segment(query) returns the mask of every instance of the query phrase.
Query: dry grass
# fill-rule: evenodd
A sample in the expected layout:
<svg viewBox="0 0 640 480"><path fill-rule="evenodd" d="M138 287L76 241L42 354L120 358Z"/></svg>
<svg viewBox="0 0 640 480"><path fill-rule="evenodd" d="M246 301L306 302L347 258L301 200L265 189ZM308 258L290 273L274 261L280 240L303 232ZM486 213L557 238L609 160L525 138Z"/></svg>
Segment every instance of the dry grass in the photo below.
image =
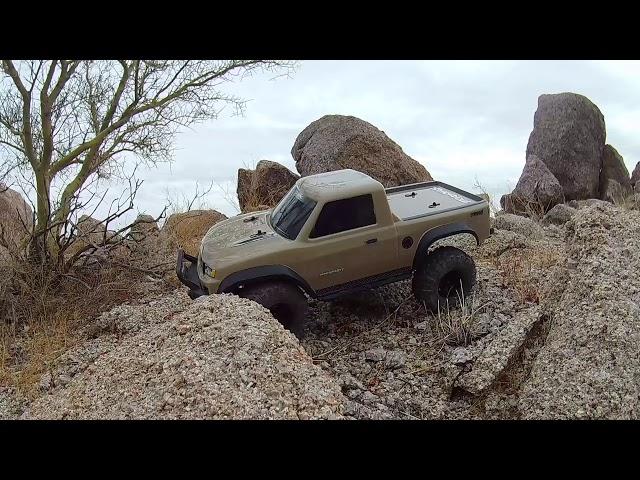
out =
<svg viewBox="0 0 640 480"><path fill-rule="evenodd" d="M201 241L204 236L211 226L225 218L223 215L214 210L195 210L193 211L175 214L168 218L163 230L168 236L169 241L174 248L183 248L188 254L197 256L199 251Z"/></svg>
<svg viewBox="0 0 640 480"><path fill-rule="evenodd" d="M527 217L537 222L541 221L546 213L554 206L552 204L548 204L538 201L533 201L516 195L512 193L509 201L511 205L510 209L505 208L506 211L511 211L519 215ZM504 207L507 207L506 203Z"/></svg>
<svg viewBox="0 0 640 480"><path fill-rule="evenodd" d="M138 287L142 274L118 267L94 265L90 267L79 268L67 274L47 272L25 263L14 261L3 270L0 292L0 385L14 387L20 395L30 399L37 394L39 380L57 358L80 339L80 329L88 320L118 304L132 300L143 293Z"/></svg>
<svg viewBox="0 0 640 480"><path fill-rule="evenodd" d="M244 210L241 206L237 188L240 181L240 170L235 182L235 189L230 185L223 185L218 182L216 184L227 204L233 208L238 214L267 209L271 207L263 205L259 197L257 176L255 174L251 175L245 175L244 182L248 180L249 184L245 188L245 199ZM242 169L255 173L257 166L257 160L250 164L244 163Z"/></svg>
<svg viewBox="0 0 640 480"><path fill-rule="evenodd" d="M539 221L543 218L545 214L552 206L539 201L532 201L511 193L508 200L511 204L511 209L515 211L518 214L531 218L532 220ZM502 209L499 202L496 202L495 197L488 193L486 189L476 176L474 187L481 192L481 195L488 201L490 209L491 215L494 216ZM510 186L508 190L514 190ZM506 204L507 210L509 207Z"/></svg>
<svg viewBox="0 0 640 480"><path fill-rule="evenodd" d="M480 196L484 197L487 201L489 205L490 215L495 217L495 216L501 209L499 205L499 201L497 204L494 196L488 193L486 189L481 183L476 176L474 187L475 188L480 191L481 195Z"/></svg>
<svg viewBox="0 0 640 480"><path fill-rule="evenodd" d="M627 210L640 210L640 194L636 193L630 195L620 195L613 198L613 204L618 207Z"/></svg>
<svg viewBox="0 0 640 480"><path fill-rule="evenodd" d="M275 207L291 188L295 182L295 178L299 178L283 166L272 161L283 169L274 171L268 169L258 168L258 164L244 168L243 171L239 171L237 185L238 203L243 213L267 210ZM286 169L289 173L284 173Z"/></svg>
<svg viewBox="0 0 640 480"><path fill-rule="evenodd" d="M546 213L554 205L549 205L539 201L532 201L512 193L509 194L507 202L512 205L505 205L505 211L528 217L536 221L540 221ZM500 204L496 202L494 197L488 193L476 176L474 187L481 192L482 196L486 198L489 204L492 216L495 216L498 212L502 210ZM512 187L508 185L507 191L513 191Z"/></svg>
<svg viewBox="0 0 640 480"><path fill-rule="evenodd" d="M545 272L560 260L560 252L551 248L527 248L510 250L494 259L494 266L500 274L503 286L513 289L522 303L540 303L542 295L542 278Z"/></svg>
<svg viewBox="0 0 640 480"><path fill-rule="evenodd" d="M257 163L251 166L245 166L244 169L251 172L246 174L243 181L248 181L248 185L244 185L243 192L244 200L244 204L240 205L242 213L246 213L270 209L275 206L286 192L275 191L269 190L267 195L261 191L261 186L259 177L256 173Z"/></svg>
<svg viewBox="0 0 640 480"><path fill-rule="evenodd" d="M54 316L45 321L38 319L25 324L22 332L16 331L15 325L0 325L0 384L13 386L17 389L18 393L27 398L34 397L41 377L58 357L76 342L77 337L74 333L70 320L64 312L59 309Z"/></svg>
<svg viewBox="0 0 640 480"><path fill-rule="evenodd" d="M486 304L479 305L476 294L466 298L461 287L455 306L448 304L439 306L435 319L433 335L438 343L453 346L466 346L472 343L476 336L476 327L478 315L484 311Z"/></svg>

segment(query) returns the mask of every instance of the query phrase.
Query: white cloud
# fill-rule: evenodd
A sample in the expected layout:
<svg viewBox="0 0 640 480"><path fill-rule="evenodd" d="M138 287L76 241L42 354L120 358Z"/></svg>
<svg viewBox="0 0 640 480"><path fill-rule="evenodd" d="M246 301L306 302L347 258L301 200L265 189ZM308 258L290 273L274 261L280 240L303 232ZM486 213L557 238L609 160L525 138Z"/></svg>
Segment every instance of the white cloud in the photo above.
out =
<svg viewBox="0 0 640 480"><path fill-rule="evenodd" d="M571 91L585 95L598 105L605 116L608 131L607 140L623 155L630 171L640 158L640 115L640 86L636 80L640 74L640 62L598 61L304 61L294 77L270 80L272 75L256 75L241 82L228 85L228 91L248 100L245 117L234 117L227 111L218 119L198 126L178 136L174 163L141 172L145 180L138 201L138 209L152 213L159 213L165 190L188 194L198 180L202 185L214 180L233 190L237 169L264 159L275 160L295 170L290 151L298 133L314 120L326 114L354 115L372 123L385 132L411 156L424 164L435 178L473 191L476 178L492 193L499 196L514 186L524 165L526 147L539 94ZM219 190L208 196L209 205L227 214L235 213Z"/></svg>

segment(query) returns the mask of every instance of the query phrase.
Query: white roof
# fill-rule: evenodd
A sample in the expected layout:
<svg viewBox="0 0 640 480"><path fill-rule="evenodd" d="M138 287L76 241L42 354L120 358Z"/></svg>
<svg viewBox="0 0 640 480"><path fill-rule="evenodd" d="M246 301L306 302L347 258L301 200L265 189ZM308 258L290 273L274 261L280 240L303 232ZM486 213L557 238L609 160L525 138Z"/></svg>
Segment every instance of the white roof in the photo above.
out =
<svg viewBox="0 0 640 480"><path fill-rule="evenodd" d="M351 197L373 192L377 190L384 190L382 184L364 173L349 169L343 169L309 176L301 178L296 182L301 192L307 197L319 202Z"/></svg>

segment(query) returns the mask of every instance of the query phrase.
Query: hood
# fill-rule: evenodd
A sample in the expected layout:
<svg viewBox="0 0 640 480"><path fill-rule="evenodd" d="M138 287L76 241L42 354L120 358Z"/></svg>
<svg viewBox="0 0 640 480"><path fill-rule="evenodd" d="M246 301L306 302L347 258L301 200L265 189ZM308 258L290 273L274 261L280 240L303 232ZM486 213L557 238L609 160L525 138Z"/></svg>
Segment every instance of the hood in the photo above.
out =
<svg viewBox="0 0 640 480"><path fill-rule="evenodd" d="M276 233L270 226L267 220L270 211L253 212L233 217L213 225L205 235L202 241L200 253L203 261L208 265L214 268L219 268L225 263L229 263L235 260L245 260L250 257L260 255L273 248L276 243L288 241Z"/></svg>

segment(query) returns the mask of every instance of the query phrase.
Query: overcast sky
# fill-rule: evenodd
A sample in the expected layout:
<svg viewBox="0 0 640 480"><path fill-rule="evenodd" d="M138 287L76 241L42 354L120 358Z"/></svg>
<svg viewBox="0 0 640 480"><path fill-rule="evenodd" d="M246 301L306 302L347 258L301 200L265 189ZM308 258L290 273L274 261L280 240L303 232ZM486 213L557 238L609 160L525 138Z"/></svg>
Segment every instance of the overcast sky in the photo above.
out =
<svg viewBox="0 0 640 480"><path fill-rule="evenodd" d="M302 61L292 78L270 79L274 74L256 75L237 84L227 84L226 90L249 100L244 117L235 117L229 111L217 119L195 127L178 135L174 163L139 172L145 182L138 196L137 206L140 211L157 215L169 194L173 198L192 192L197 182L204 186L213 180L219 184L206 199L207 205L229 215L237 213L225 198L224 189L234 196L237 168L256 164L261 159L277 161L296 171L290 151L296 137L309 123L326 114L352 115L372 123L400 145L407 154L424 165L434 178L474 192L476 179L497 199L515 185L524 165L527 140L532 128L539 94L569 91L588 96L604 114L607 130L607 141L620 152L630 172L640 157L640 62L632 61Z"/></svg>

